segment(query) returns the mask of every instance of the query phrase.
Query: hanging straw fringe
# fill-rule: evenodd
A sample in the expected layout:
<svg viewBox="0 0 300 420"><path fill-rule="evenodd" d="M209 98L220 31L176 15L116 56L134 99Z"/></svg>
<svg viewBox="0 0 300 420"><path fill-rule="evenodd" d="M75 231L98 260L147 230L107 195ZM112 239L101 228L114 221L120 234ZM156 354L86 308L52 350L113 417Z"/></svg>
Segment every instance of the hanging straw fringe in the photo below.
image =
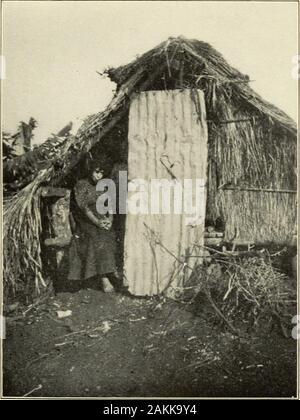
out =
<svg viewBox="0 0 300 420"><path fill-rule="evenodd" d="M46 289L47 285L42 276L42 267L40 237L42 229L40 207L41 190L39 189L40 185L46 181L51 174L51 170L45 168L39 174L35 180L14 196L4 202L4 236L3 240L4 248L4 269L5 295L17 293L26 290L27 294L33 296ZM31 282L33 277L34 283Z"/></svg>

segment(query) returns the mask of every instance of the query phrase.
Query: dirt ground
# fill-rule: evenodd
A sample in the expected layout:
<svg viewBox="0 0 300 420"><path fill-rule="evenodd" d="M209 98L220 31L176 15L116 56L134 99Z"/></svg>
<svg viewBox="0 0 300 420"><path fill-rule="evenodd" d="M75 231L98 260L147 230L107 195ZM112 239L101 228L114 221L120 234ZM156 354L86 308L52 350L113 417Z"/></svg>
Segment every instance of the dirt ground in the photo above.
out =
<svg viewBox="0 0 300 420"><path fill-rule="evenodd" d="M28 311L23 319L8 318L4 343L4 395L37 397L56 396L108 397L209 397L240 396L291 397L296 395L296 341L282 336L275 330L268 333L239 338L219 326L209 322L204 314L196 316L190 306L171 301L152 298L135 298L117 293L105 294L99 290L89 288L73 292L60 292L45 303ZM73 311L69 316L60 319L57 311Z"/></svg>

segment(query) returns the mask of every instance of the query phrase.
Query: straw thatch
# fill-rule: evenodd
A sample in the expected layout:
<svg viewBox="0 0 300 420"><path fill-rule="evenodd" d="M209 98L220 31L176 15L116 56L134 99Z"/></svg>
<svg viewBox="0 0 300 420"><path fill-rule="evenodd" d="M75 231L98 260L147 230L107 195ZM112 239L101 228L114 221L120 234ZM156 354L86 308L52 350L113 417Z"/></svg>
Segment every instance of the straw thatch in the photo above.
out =
<svg viewBox="0 0 300 420"><path fill-rule="evenodd" d="M286 274L276 268L276 254L269 254L265 249L255 255L248 254L244 255L232 255L223 253L212 255L214 262L208 266L198 266L197 281L197 295L192 297L190 301L194 301L194 308L197 313L205 308L204 302L207 300L214 307L213 320L219 320L234 333L243 334L243 330L258 329L270 329L276 325L280 327L285 336L289 335L291 319L296 309L296 291L295 287Z"/></svg>
<svg viewBox="0 0 300 420"><path fill-rule="evenodd" d="M6 280L11 285L19 279L27 282L41 278L40 239L41 229L39 212L38 189L42 184L65 185L70 174L75 173L83 158L100 144L111 142L110 133L117 127L126 127L130 101L136 93L145 90L196 88L204 91L207 111L209 142L207 217L211 220L222 218L225 223L225 236L227 240L236 236L257 242L273 241L282 243L287 241L295 228L296 216L296 196L293 192L296 188L296 124L283 112L263 99L251 89L249 77L232 68L217 51L204 42L182 38L171 38L127 65L114 69L109 69L105 72L117 85L116 93L107 108L102 112L88 117L74 137L70 136L55 147L43 145L34 153L41 153L43 165L31 165L30 174L23 176L16 170L16 176L11 175L17 164L16 158L10 162L10 171L4 165L4 174L9 173L7 189L11 191L24 186L5 205L5 258ZM15 226L20 215L28 230L26 234ZM20 252L19 243L23 243L24 249ZM279 190L290 192L275 192Z"/></svg>

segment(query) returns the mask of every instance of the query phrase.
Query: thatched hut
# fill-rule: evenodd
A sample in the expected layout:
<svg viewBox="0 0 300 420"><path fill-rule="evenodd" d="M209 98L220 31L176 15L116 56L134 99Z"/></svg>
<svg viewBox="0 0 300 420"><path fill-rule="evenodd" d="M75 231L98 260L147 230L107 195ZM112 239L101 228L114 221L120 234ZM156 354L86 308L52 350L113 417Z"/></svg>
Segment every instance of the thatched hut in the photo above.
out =
<svg viewBox="0 0 300 420"><path fill-rule="evenodd" d="M263 99L250 88L251 79L229 65L219 52L204 42L182 38L171 38L127 65L106 70L106 74L117 86L114 97L103 112L87 117L76 135L50 139L34 152L7 162L4 166L5 184L8 195L5 203L4 224L4 267L6 284L12 291L25 286L29 290L46 287L43 271L42 243L43 231L42 215L46 214L40 187L49 186L71 188L84 159L89 154L107 152L114 158L116 163L122 160L118 155L119 144L127 145L129 110L133 99L141 92L149 91L202 90L206 111L206 119L208 138L206 219L212 223L218 219L223 221L225 239L229 241L237 236L243 240L258 243L287 243L296 229L296 143L297 134L295 122L281 110Z"/></svg>

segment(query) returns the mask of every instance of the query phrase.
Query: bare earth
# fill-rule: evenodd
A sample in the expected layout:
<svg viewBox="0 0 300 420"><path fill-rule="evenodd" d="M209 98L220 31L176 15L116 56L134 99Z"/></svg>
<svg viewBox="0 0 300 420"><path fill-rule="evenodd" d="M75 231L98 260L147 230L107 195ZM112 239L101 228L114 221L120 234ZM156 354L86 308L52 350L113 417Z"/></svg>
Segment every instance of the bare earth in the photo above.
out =
<svg viewBox="0 0 300 420"><path fill-rule="evenodd" d="M47 396L118 397L171 397L242 396L291 397L296 395L296 342L291 338L284 338L274 329L264 334L252 335L247 339L238 338L218 325L213 325L204 314L195 316L190 306L167 300L135 298L118 294L105 294L99 290L83 289L73 293L66 292L57 294L46 303L28 312L24 319L8 318L4 348L4 396L22 396L26 394L32 397ZM57 312L71 310L72 314L64 318L59 318Z"/></svg>

